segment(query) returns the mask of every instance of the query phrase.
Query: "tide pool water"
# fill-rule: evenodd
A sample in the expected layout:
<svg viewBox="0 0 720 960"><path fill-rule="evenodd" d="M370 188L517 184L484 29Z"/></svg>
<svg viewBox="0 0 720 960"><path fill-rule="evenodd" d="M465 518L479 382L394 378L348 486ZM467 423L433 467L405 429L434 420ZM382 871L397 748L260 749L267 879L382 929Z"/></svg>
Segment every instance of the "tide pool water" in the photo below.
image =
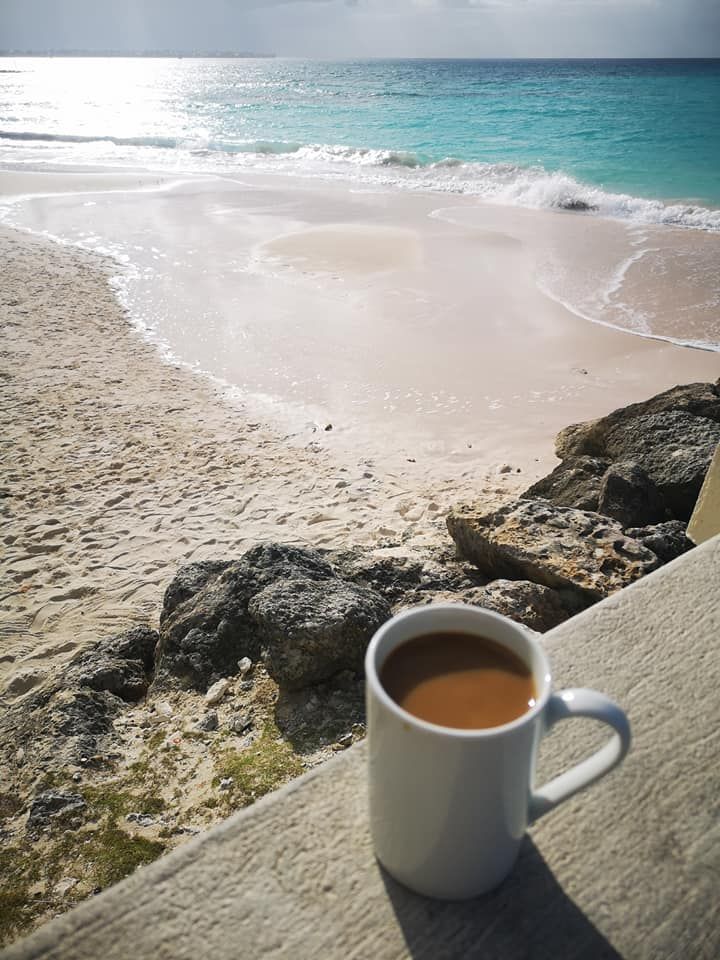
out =
<svg viewBox="0 0 720 960"><path fill-rule="evenodd" d="M720 231L720 60L608 60L522 61L424 60L335 62L276 59L217 60L117 58L3 58L0 76L0 164L138 166L177 171L229 172L249 167L469 194L506 204L577 209L648 223L662 223Z"/></svg>

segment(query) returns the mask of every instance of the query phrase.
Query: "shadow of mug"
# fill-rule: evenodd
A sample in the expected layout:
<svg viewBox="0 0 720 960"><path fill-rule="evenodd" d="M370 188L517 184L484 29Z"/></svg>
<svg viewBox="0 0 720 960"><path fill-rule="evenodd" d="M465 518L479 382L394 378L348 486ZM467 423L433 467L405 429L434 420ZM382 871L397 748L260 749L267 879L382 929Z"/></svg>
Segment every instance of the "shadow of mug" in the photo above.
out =
<svg viewBox="0 0 720 960"><path fill-rule="evenodd" d="M386 891L412 960L573 960L622 960L621 956L563 890L530 837L525 836L517 863L509 876L496 890L472 900L448 902L426 898L409 890L396 881L378 864Z"/></svg>

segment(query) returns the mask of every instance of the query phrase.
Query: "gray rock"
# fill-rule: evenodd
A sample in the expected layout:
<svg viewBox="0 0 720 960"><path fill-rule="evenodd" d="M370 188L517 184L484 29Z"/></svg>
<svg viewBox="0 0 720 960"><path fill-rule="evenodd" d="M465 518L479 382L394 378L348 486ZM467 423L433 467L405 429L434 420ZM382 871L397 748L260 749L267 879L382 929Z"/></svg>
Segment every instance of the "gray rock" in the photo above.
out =
<svg viewBox="0 0 720 960"><path fill-rule="evenodd" d="M573 596L564 596L561 592L546 586L526 580L516 580L498 579L491 582L485 586L459 592L441 593L432 596L431 602L462 602L482 607L501 614L512 620L540 633L547 631L565 620L580 608Z"/></svg>
<svg viewBox="0 0 720 960"><path fill-rule="evenodd" d="M50 723L52 731L67 738L73 738L89 746L82 752L87 753L95 752L97 738L109 733L113 728L113 721L122 707L122 700L106 691L95 691L94 690L62 690L57 693L50 706Z"/></svg>
<svg viewBox="0 0 720 960"><path fill-rule="evenodd" d="M230 566L233 561L217 559L190 563L180 568L164 593L161 615L161 623L181 604L196 594L213 578Z"/></svg>
<svg viewBox="0 0 720 960"><path fill-rule="evenodd" d="M161 631L153 690L176 682L202 691L222 677L235 675L238 670L238 660L246 656L254 660L259 657L259 638L257 625L248 612L249 601L266 586L277 581L304 578L316 580L332 580L335 575L330 565L315 551L271 543L252 548L237 561L224 567L214 574L209 573L200 589L176 606L170 606L161 619ZM180 594L171 585L166 592L175 598Z"/></svg>
<svg viewBox="0 0 720 960"><path fill-rule="evenodd" d="M594 513L556 506L545 501L517 500L489 512L482 504L457 506L447 517L447 526L460 554L493 578L527 579L550 587L572 591L582 602L592 603L628 585L660 565L658 558L639 543L624 535L619 523Z"/></svg>
<svg viewBox="0 0 720 960"><path fill-rule="evenodd" d="M98 644L97 650L108 655L123 659L140 661L147 672L152 671L154 664L156 646L160 636L157 631L146 626L138 626L104 640Z"/></svg>
<svg viewBox="0 0 720 960"><path fill-rule="evenodd" d="M267 587L250 602L249 611L260 627L262 639L262 656L269 674L285 689L297 689L323 680L344 669L360 670L366 647L375 630L392 615L387 602L375 591L335 579L319 582L308 579L280 580Z"/></svg>
<svg viewBox="0 0 720 960"><path fill-rule="evenodd" d="M427 591L458 591L474 587L483 580L474 569L466 569L453 557L439 558L419 555L402 557L381 555L376 552L355 549L330 554L333 567L341 578L372 589L381 595L393 606L425 602Z"/></svg>
<svg viewBox="0 0 720 960"><path fill-rule="evenodd" d="M720 422L720 379L715 383L697 383L676 386L645 401L617 409L607 416L599 419L566 427L556 436L556 454L559 459L583 455L603 457L608 455L605 441L607 433L620 424L638 417L670 411L682 412Z"/></svg>
<svg viewBox="0 0 720 960"><path fill-rule="evenodd" d="M602 476L610 465L609 459L586 456L579 456L565 459L549 474L534 484L520 496L524 499L532 499L540 497L559 505L584 510L597 511Z"/></svg>
<svg viewBox="0 0 720 960"><path fill-rule="evenodd" d="M579 198L569 197L558 200L556 206L560 208L560 209L577 212L585 212L598 210L598 206Z"/></svg>
<svg viewBox="0 0 720 960"><path fill-rule="evenodd" d="M76 690L60 690L53 698L47 710L41 712L37 719L40 725L37 742L32 745L33 753L37 756L39 751L43 751L45 757L53 757L55 767L64 764L88 763L101 752L114 734L114 720L125 706L122 700L108 691Z"/></svg>
<svg viewBox="0 0 720 960"><path fill-rule="evenodd" d="M630 528L626 530L626 534L636 540L657 555L663 563L669 562L695 546L686 536L686 524L675 520L640 528Z"/></svg>
<svg viewBox="0 0 720 960"><path fill-rule="evenodd" d="M99 641L73 659L66 670L65 679L66 684L90 688L97 691L107 691L126 701L137 701L145 694L150 683L154 662L155 649L160 636L157 632L147 627L137 627L121 634Z"/></svg>
<svg viewBox="0 0 720 960"><path fill-rule="evenodd" d="M77 768L78 764L85 766L98 762L97 758L107 754L114 734L114 719L124 707L123 700L108 692L68 686L70 672L62 668L41 688L0 710L0 770L16 771L26 790L40 774L64 772L69 777Z"/></svg>
<svg viewBox="0 0 720 960"><path fill-rule="evenodd" d="M196 730L200 731L209 732L217 730L219 725L218 715L216 711L208 711L205 715L196 725Z"/></svg>
<svg viewBox="0 0 720 960"><path fill-rule="evenodd" d="M86 805L83 797L78 794L67 794L58 792L48 791L36 796L31 803L27 821L27 828L33 830L48 824L52 818L57 818L65 816L83 809Z"/></svg>
<svg viewBox="0 0 720 960"><path fill-rule="evenodd" d="M210 706L220 703L231 689L231 681L227 678L222 678L214 683L207 691L205 695L205 702Z"/></svg>
<svg viewBox="0 0 720 960"><path fill-rule="evenodd" d="M253 717L251 713L247 712L238 715L230 719L228 723L228 728L235 733L240 734L250 729L253 725Z"/></svg>
<svg viewBox="0 0 720 960"><path fill-rule="evenodd" d="M108 691L128 702L138 701L145 693L150 683L150 679L138 661L128 661L117 659L106 659L96 664L86 663L86 671L77 677L80 684L98 691Z"/></svg>
<svg viewBox="0 0 720 960"><path fill-rule="evenodd" d="M613 459L633 460L640 465L654 482L675 518L687 521L691 514L715 449L720 440L720 422L678 411L669 411L640 417L620 423L607 432L605 439L606 450Z"/></svg>
<svg viewBox="0 0 720 960"><path fill-rule="evenodd" d="M242 624L239 616L231 620L221 620L213 629L205 630L195 627L184 628L189 625L183 620L173 625L175 630L162 639L157 669L152 688L154 692L164 689L174 680L179 680L181 686L203 692L230 670L235 647L243 644L249 647L255 640L252 625Z"/></svg>
<svg viewBox="0 0 720 960"><path fill-rule="evenodd" d="M132 812L127 814L125 818L126 822L137 824L140 827L148 827L155 824L155 818L151 815L139 812Z"/></svg>
<svg viewBox="0 0 720 960"><path fill-rule="evenodd" d="M410 592L418 590L422 581L423 571L423 564L416 559L382 556L359 549L352 549L330 555L333 567L341 578L371 588L393 603L400 599Z"/></svg>
<svg viewBox="0 0 720 960"><path fill-rule="evenodd" d="M663 498L656 485L639 465L632 461L619 461L608 468L602 479L599 494L597 512L617 520L623 527L638 526L657 523L667 518L667 508Z"/></svg>

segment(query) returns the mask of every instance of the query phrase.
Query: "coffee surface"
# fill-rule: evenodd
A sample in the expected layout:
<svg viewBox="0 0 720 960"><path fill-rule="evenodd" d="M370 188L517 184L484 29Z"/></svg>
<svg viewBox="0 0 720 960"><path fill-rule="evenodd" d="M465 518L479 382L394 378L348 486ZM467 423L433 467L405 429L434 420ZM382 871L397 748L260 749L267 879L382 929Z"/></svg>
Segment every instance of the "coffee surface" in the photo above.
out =
<svg viewBox="0 0 720 960"><path fill-rule="evenodd" d="M410 713L428 722L454 728L479 729L502 725L519 717L534 705L536 693L532 672L521 658L497 642L470 634L451 632L424 635L408 640L392 651L381 667L380 678L383 687L395 702Z"/></svg>

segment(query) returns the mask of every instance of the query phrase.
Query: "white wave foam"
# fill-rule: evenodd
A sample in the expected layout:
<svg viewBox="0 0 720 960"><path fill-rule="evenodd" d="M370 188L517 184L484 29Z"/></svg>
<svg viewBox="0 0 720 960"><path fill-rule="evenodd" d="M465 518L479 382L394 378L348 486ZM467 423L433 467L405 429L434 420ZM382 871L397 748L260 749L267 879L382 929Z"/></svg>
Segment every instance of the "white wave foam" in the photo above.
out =
<svg viewBox="0 0 720 960"><path fill-rule="evenodd" d="M632 221L634 223L690 227L720 233L720 210L680 203L670 204L620 193L611 193L581 182L563 172L549 173L541 167L525 168L510 164L454 164L444 161L430 168L438 173L438 185L462 193L479 196L490 202L539 209L559 209ZM432 189L435 185L430 178L423 178L422 185ZM444 170L448 167L453 171L449 176Z"/></svg>
<svg viewBox="0 0 720 960"><path fill-rule="evenodd" d="M692 227L712 231L720 231L720 210L682 203L667 204L662 201L636 197L620 193L610 193L583 183L564 173L548 173L541 168L522 169L516 167L516 173L512 180L504 185L490 186L485 195L488 199L525 206L539 208L547 207L582 210L609 217L626 219L639 223Z"/></svg>
<svg viewBox="0 0 720 960"><path fill-rule="evenodd" d="M414 154L388 150L376 150L324 145L309 145L299 148L289 156L276 153L265 158L266 166L290 172L294 169L306 175L340 175L345 174L355 179L413 189L468 194L495 203L541 209L559 209L626 220L636 223L686 227L720 233L720 210L690 204L672 203L609 192L582 182L563 172L549 172L540 166L528 168L506 163L468 163L449 157L428 165Z"/></svg>
<svg viewBox="0 0 720 960"><path fill-rule="evenodd" d="M415 169L421 166L421 161L414 153L380 149L350 147L339 145L306 145L296 151L297 160L303 161L331 163L344 163L366 167L395 167Z"/></svg>
<svg viewBox="0 0 720 960"><path fill-rule="evenodd" d="M169 137L119 137L111 135L56 134L30 131L0 130L0 139L31 142L66 143L101 143L106 142L121 146L151 146L167 148L176 148L183 142L177 138Z"/></svg>
<svg viewBox="0 0 720 960"><path fill-rule="evenodd" d="M277 154L292 153L300 150L301 144L282 141L251 140L243 141L216 140L205 137L173 137L151 136L122 137L109 134L88 135L11 130L0 130L0 140L4 139L21 143L71 144L109 144L120 147L145 147L201 154L205 153L232 154L238 152L245 152L251 154Z"/></svg>
<svg viewBox="0 0 720 960"><path fill-rule="evenodd" d="M127 137L53 134L18 130L0 130L0 138L32 150L34 143L36 160L43 149L83 148L97 150L109 145L108 161L113 164L138 162L141 166L186 167L189 172L223 172L242 165L310 176L344 177L365 182L412 189L473 195L495 203L542 209L552 208L627 220L634 223L687 227L720 233L720 209L678 202L673 203L610 192L580 181L567 173L547 171L540 165L528 167L510 163L466 162L452 156L433 162L414 152L327 144L300 144L286 141L256 140L240 141L167 137ZM6 147L7 159L14 159L11 146ZM96 163L103 158L93 153ZM61 160L69 162L65 152Z"/></svg>

